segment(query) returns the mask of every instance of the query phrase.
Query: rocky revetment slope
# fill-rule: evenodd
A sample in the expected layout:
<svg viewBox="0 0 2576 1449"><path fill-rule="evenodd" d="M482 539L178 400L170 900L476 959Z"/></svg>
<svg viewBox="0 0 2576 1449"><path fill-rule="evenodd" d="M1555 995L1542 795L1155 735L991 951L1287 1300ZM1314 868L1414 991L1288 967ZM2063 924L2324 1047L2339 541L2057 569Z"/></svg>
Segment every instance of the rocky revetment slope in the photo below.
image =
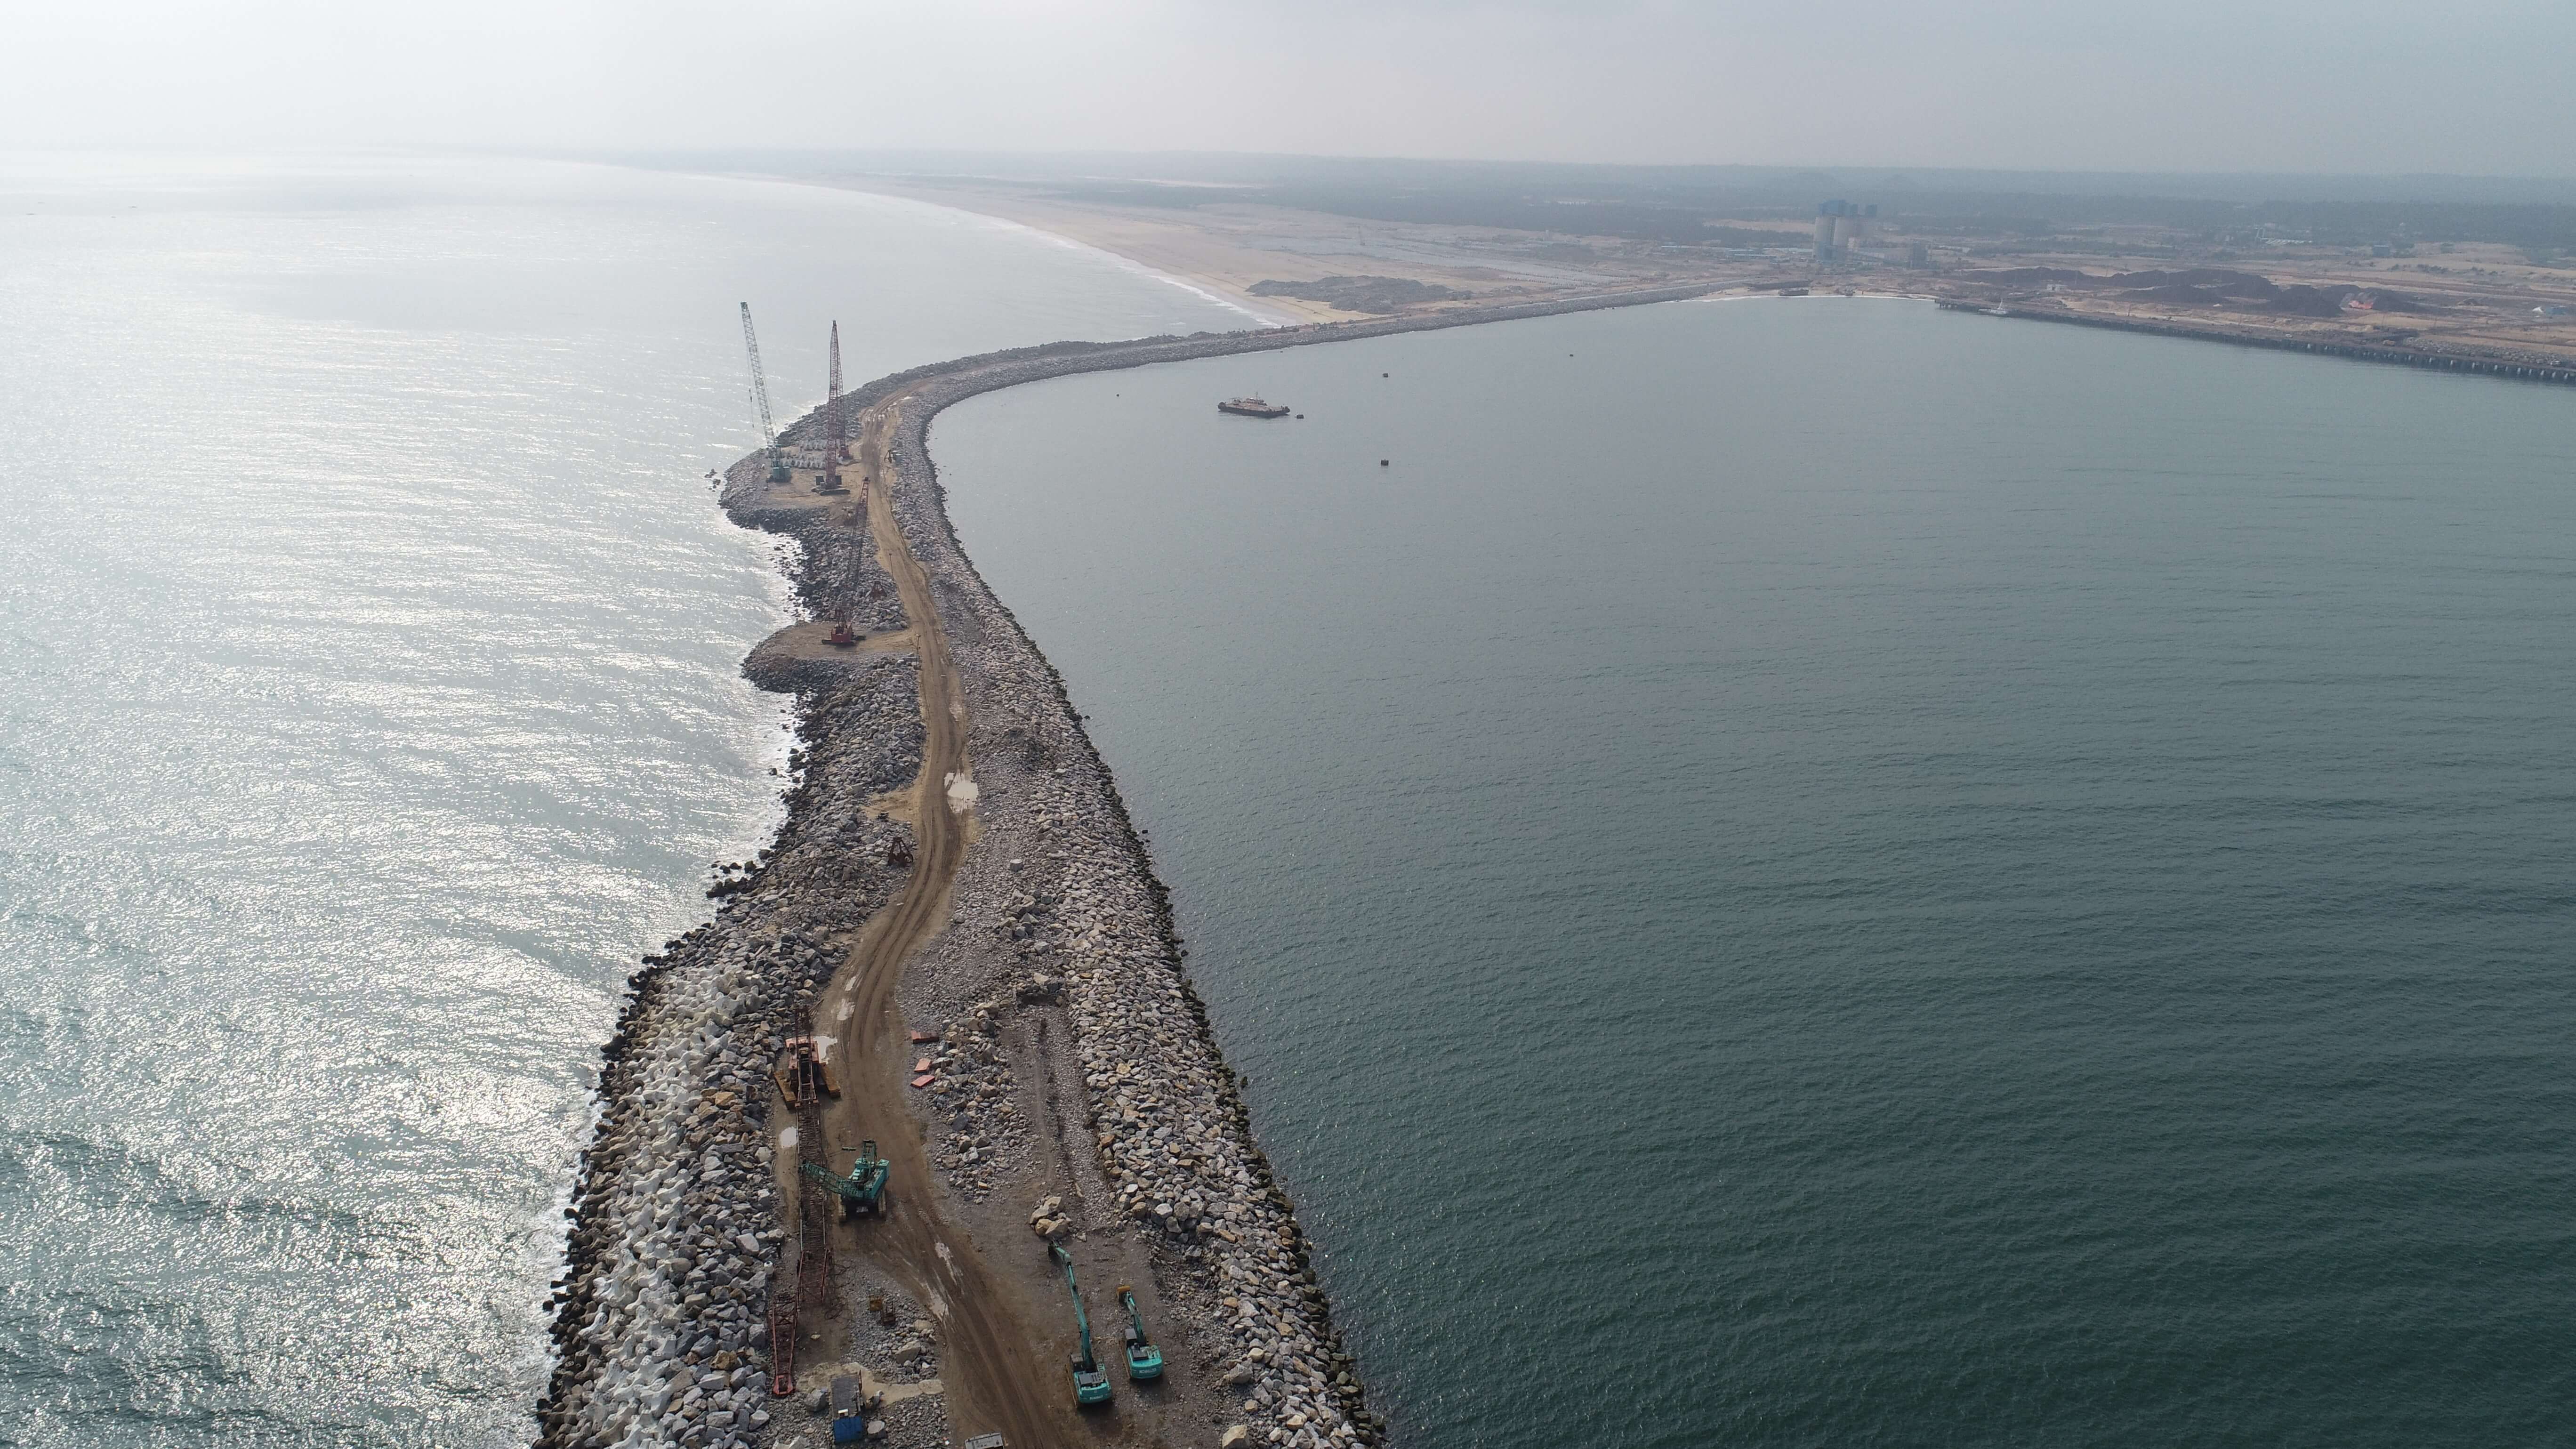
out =
<svg viewBox="0 0 2576 1449"><path fill-rule="evenodd" d="M832 1341L799 1344L800 1394L772 1397L768 1309L796 1218L779 1157L786 1114L768 1072L787 1037L835 1029L813 1017L866 922L910 882L913 831L898 800L922 765L924 724L909 631L936 626L963 687L971 779L946 782L950 801L973 815L945 926L905 962L894 1008L920 1035L921 1062L842 1061L842 1072L904 1072L911 1120L870 1129L916 1133L938 1182L897 1184L900 1194L937 1192L939 1212L996 1263L1036 1356L1061 1353L1060 1292L1043 1244L1063 1243L1081 1263L1097 1330L1119 1321L1110 1284L1131 1282L1170 1364L1165 1381L1083 1431L1127 1443L1327 1446L1376 1443L1385 1435L1330 1315L1310 1246L1254 1138L1249 1109L1188 980L1168 901L1114 785L1052 668L977 574L951 532L926 441L931 418L959 399L1046 376L1698 295L1685 287L1370 323L1023 349L913 370L861 387L843 415L888 425L887 503L936 600L936 620L907 619L892 597L866 509L769 482L757 458L735 465L722 498L737 522L783 534L800 604L816 617L853 620L885 648L821 653L781 634L746 665L757 681L797 695L799 725L784 826L762 858L718 872L715 918L646 959L604 1063L599 1121L570 1205L567 1268L554 1297L557 1366L538 1415L540 1445L682 1445L703 1449L829 1441L811 1389L847 1370L886 1397L869 1421L880 1443L936 1445L976 1426L952 1422L942 1394L942 1307L856 1235L842 1249ZM823 420L810 415L790 430L790 447L820 446Z"/></svg>

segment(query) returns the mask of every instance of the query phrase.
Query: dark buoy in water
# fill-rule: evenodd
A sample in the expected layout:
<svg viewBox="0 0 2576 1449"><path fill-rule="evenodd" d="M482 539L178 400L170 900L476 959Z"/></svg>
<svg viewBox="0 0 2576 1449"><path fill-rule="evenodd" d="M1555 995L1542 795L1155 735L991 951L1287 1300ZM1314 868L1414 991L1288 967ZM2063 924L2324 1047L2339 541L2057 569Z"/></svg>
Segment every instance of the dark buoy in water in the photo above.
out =
<svg viewBox="0 0 2576 1449"><path fill-rule="evenodd" d="M1382 372L1381 376L1384 378L1390 376L1390 374L1386 372Z"/></svg>
<svg viewBox="0 0 2576 1449"><path fill-rule="evenodd" d="M1390 460L1382 458L1380 461L1380 466L1385 467L1389 466Z"/></svg>

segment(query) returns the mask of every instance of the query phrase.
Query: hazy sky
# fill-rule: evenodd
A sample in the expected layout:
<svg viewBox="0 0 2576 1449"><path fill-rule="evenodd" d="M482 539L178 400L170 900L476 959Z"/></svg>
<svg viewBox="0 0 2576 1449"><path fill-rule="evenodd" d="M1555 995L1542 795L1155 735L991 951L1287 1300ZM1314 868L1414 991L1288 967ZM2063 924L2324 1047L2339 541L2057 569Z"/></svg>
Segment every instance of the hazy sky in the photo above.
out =
<svg viewBox="0 0 2576 1449"><path fill-rule="evenodd" d="M2562 176L2576 172L2576 107L2568 99L2576 0L1833 0L1817 4L1425 0L741 0L425 0L0 0L0 147L446 143L589 147L796 146L1228 150L1512 159L2205 170L2431 171Z"/></svg>

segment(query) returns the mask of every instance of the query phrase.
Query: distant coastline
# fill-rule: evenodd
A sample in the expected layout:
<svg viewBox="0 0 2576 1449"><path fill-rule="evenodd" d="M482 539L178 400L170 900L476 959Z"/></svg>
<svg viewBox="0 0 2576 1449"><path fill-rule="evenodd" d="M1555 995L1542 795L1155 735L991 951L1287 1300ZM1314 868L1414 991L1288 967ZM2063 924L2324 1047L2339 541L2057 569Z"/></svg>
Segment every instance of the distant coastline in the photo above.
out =
<svg viewBox="0 0 2576 1449"><path fill-rule="evenodd" d="M1809 252L1806 226L1775 221L1713 227L1708 245L1654 245L1633 234L1517 231L1507 222L1373 221L1366 206L1334 213L1254 200L1159 205L1095 188L973 178L857 175L809 179L817 184L898 197L995 218L1093 249L1249 311L1322 322L1430 316L1628 288L1697 284L1715 292L1902 293L1976 310L2463 372L2559 383L2576 374L2576 298L2559 275L2512 269L2489 248L2464 251L2440 263L2345 257L2314 247L2293 255L2062 252L2016 245L1939 262L1829 261ZM1407 209L1384 197L1389 216Z"/></svg>
<svg viewBox="0 0 2576 1449"><path fill-rule="evenodd" d="M2576 385L2576 368L2558 368L2477 356L2429 353L2405 348L2336 342L2238 327L2214 328L2135 317L1952 299L1935 299L1942 309L2017 319L2042 321L2409 366L2420 369L2462 372L2553 384Z"/></svg>

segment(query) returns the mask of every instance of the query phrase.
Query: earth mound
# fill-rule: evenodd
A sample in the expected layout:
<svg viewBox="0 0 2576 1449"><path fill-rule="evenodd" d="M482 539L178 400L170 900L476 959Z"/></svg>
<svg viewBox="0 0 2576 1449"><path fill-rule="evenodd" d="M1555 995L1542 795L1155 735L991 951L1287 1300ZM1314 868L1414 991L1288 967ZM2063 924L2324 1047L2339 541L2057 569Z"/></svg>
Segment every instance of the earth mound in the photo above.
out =
<svg viewBox="0 0 2576 1449"><path fill-rule="evenodd" d="M1412 279L1375 276L1331 276L1305 281L1263 280L1247 289L1254 296L1281 296L1316 302L1344 311L1385 315L1424 303L1470 298L1471 292Z"/></svg>

